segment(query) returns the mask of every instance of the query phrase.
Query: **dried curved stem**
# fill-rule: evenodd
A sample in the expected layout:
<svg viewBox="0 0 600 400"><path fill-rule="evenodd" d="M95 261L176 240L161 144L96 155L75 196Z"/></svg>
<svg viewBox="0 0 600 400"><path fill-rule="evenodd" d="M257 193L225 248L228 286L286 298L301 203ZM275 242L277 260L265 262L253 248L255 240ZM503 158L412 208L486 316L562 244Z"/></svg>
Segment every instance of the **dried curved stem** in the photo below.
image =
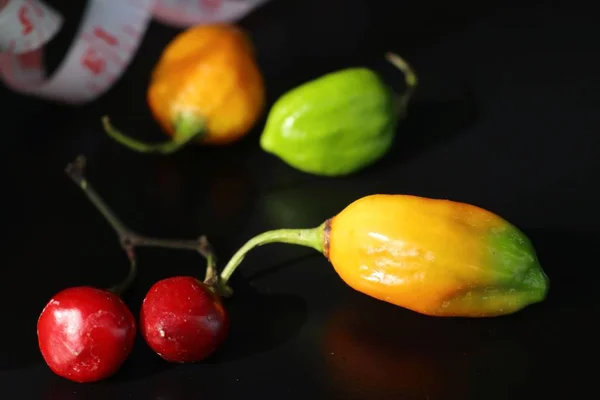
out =
<svg viewBox="0 0 600 400"><path fill-rule="evenodd" d="M68 164L65 170L67 174L82 190L95 207L105 218L117 234L121 245L129 260L130 266L130 271L126 278L120 283L108 289L118 294L125 292L134 280L137 274L137 260L135 250L136 247L157 247L162 248L194 250L201 254L207 261L206 280L210 279L214 280L213 276L217 276L216 269L216 258L212 249L206 237L202 236L197 240L176 240L148 237L139 234L132 230L120 220L99 195L85 177L85 168L86 160L84 156L79 155L74 161Z"/></svg>

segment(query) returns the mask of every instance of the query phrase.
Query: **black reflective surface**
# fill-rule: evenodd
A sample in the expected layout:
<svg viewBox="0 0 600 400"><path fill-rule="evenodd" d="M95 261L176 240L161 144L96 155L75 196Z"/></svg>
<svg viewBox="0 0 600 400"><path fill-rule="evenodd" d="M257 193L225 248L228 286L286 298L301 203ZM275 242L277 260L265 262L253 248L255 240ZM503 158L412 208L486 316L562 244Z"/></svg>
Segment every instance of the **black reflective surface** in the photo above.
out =
<svg viewBox="0 0 600 400"><path fill-rule="evenodd" d="M292 86L335 69L358 64L374 67L400 91L402 78L382 57L389 49L407 58L418 72L421 85L391 153L378 164L354 176L337 179L317 178L294 170L258 149L259 126L246 140L227 148L190 148L170 157L134 154L109 140L101 131L100 116L108 113L119 128L150 140L163 139L145 104L145 91L151 67L176 30L153 23L131 67L105 97L85 106L69 107L26 98L1 89L3 125L0 152L2 192L2 318L0 362L0 397L8 399L143 399L172 400L201 398L490 399L594 396L599 391L594 381L598 351L598 286L600 282L596 247L600 238L597 186L600 169L600 82L597 38L600 34L592 8L539 1L420 3L361 0L294 1L278 0L240 22L253 34L271 101ZM361 196L377 192L406 193L469 202L494 211L522 228L531 238L552 284L547 301L509 317L481 320L428 318L372 299L351 290L336 275L325 259L311 250L284 245L264 246L249 255L232 280L237 295L228 302L233 328L225 346L206 363L170 366L153 354L139 337L131 359L113 379L93 385L78 385L54 376L40 359L35 332L36 317L51 295L67 286L86 284L106 287L125 276L127 262L111 229L62 170L79 152L88 156L88 177L111 206L131 227L149 235L183 238L207 234L223 262L250 237L269 228L315 226ZM136 316L146 290L159 279L178 274L201 274L202 259L193 252L140 249L140 276L125 298ZM50 49L50 65L56 67L68 45L84 6L49 0L67 16L66 27Z"/></svg>

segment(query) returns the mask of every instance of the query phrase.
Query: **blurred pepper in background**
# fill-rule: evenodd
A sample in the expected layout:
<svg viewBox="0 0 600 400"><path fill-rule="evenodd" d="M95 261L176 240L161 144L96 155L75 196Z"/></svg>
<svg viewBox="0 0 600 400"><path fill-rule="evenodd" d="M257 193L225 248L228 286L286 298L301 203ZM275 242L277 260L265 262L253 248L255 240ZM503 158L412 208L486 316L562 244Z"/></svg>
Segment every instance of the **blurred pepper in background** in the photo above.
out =
<svg viewBox="0 0 600 400"><path fill-rule="evenodd" d="M193 26L175 37L163 52L153 71L147 94L147 102L154 117L171 140L164 143L147 143L128 137L111 126L107 116L103 120L105 130L113 139L135 151L166 154L174 152L191 141L205 145L228 145L244 137L254 126L261 116L265 106L265 87L262 75L255 58L252 42L243 31L235 26L224 24Z"/></svg>

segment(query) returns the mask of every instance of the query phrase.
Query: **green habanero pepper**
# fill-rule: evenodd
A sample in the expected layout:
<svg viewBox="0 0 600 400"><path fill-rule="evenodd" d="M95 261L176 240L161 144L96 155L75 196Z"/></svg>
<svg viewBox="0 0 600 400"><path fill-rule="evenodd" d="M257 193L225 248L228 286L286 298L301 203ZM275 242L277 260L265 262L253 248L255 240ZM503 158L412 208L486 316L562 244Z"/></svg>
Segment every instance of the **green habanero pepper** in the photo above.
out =
<svg viewBox="0 0 600 400"><path fill-rule="evenodd" d="M353 67L330 73L296 87L281 96L274 104L269 113L259 144L263 150L278 157L289 165L306 173L325 176L341 176L356 172L374 163L385 155L393 143L399 118L404 117L408 103L417 85L417 77L409 65L400 57L392 53L386 53L387 60L404 73L407 89L403 95L396 95L377 73L365 67Z"/></svg>

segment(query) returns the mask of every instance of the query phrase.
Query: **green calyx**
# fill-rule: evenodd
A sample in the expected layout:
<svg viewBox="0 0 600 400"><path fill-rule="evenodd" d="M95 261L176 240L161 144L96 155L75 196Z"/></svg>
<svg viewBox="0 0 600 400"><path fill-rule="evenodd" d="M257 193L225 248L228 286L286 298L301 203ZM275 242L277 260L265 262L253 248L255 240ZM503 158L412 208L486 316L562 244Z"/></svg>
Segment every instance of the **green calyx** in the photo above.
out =
<svg viewBox="0 0 600 400"><path fill-rule="evenodd" d="M180 113L174 122L175 134L172 140L160 143L148 143L130 137L124 134L111 125L108 116L102 116L102 122L106 133L114 140L128 148L141 153L149 153L170 154L175 152L190 142L198 139L205 133L205 124L203 119L192 113Z"/></svg>
<svg viewBox="0 0 600 400"><path fill-rule="evenodd" d="M390 148L395 137L398 121L405 116L408 104L417 86L417 76L408 64L396 54L388 53L385 58L404 73L407 89L402 95L395 94L376 72L364 67L349 68L327 74L290 90L278 99L270 110L260 141L262 150L278 157L292 167L310 174L333 177L346 175L359 171L381 159Z"/></svg>
<svg viewBox="0 0 600 400"><path fill-rule="evenodd" d="M473 270L467 274L474 276L469 283L464 285L445 300L438 311L440 314L476 317L488 317L512 314L534 304L544 301L548 294L550 282L540 263L533 245L527 236L514 225L507 223L504 227L491 230L485 239L479 271Z"/></svg>
<svg viewBox="0 0 600 400"><path fill-rule="evenodd" d="M506 296L511 299L515 307L522 307L542 301L546 298L549 290L549 279L541 266L534 247L531 241L522 231L512 224L507 224L505 229L496 231L488 237L489 249L489 263L494 266L492 270L499 287L508 288Z"/></svg>

